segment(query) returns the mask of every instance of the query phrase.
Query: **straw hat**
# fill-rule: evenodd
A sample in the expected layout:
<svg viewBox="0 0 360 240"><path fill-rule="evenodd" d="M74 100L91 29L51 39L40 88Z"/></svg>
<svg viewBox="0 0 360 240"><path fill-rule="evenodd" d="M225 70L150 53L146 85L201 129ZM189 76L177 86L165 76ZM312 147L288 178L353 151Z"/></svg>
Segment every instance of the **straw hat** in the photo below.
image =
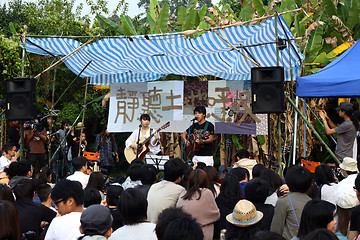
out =
<svg viewBox="0 0 360 240"><path fill-rule="evenodd" d="M240 200L235 206L235 207L232 213L226 216L227 221L236 226L243 227L245 227L253 225L257 223L262 219L263 215L263 213L259 211L257 211L254 205L254 204L247 200Z"/></svg>
<svg viewBox="0 0 360 240"><path fill-rule="evenodd" d="M343 161L339 166L340 168L344 170L354 172L358 172L357 164L357 160L353 158L349 157L345 157L344 159L343 157Z"/></svg>
<svg viewBox="0 0 360 240"><path fill-rule="evenodd" d="M78 130L85 129L85 127L83 123L82 122L78 122L80 123L77 123L76 128Z"/></svg>

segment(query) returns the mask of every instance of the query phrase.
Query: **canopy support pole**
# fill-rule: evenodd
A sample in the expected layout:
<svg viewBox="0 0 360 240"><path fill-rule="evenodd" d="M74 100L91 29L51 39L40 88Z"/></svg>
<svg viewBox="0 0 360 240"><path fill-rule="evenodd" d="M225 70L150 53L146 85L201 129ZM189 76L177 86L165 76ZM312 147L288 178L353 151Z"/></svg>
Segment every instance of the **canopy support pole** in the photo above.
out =
<svg viewBox="0 0 360 240"><path fill-rule="evenodd" d="M220 38L228 44L235 50L243 56L254 64L258 67L262 67L261 66L254 58L250 58L243 53L235 46L222 36L220 36L222 35L217 32L219 31L214 31Z"/></svg>
<svg viewBox="0 0 360 240"><path fill-rule="evenodd" d="M299 112L295 111L294 121L294 125L293 127L294 131L293 142L293 149L292 160L292 164L295 165L296 158L296 154L297 150L296 152L297 140L297 129L298 117L298 113ZM295 106L298 107L299 99L297 95L295 101Z"/></svg>
<svg viewBox="0 0 360 240"><path fill-rule="evenodd" d="M52 142L51 140L53 136L52 137L53 123L53 114L55 93L56 77L57 69L55 66L54 71L54 76L52 92L52 105L50 109L50 118L49 135L49 143L48 147L49 157L49 167L51 168L50 162L51 158L51 148ZM55 174L57 177L57 167L55 167Z"/></svg>
<svg viewBox="0 0 360 240"><path fill-rule="evenodd" d="M85 46L92 42L96 37L92 37L92 38L87 41L87 42L83 44L79 47L74 50L67 55L62 58L44 70L36 76L35 77L36 79L41 76L41 75L54 67L65 60L65 59L69 57L81 49Z"/></svg>
<svg viewBox="0 0 360 240"><path fill-rule="evenodd" d="M303 157L306 157L306 134L307 122L309 122L305 120L307 115L306 106L307 102L306 104L306 99L304 99L304 117L305 115L304 124L304 144Z"/></svg>
<svg viewBox="0 0 360 240"><path fill-rule="evenodd" d="M84 101L83 111L82 120L83 127L81 127L80 134L79 147L78 156L80 156L81 150L81 139L84 127L84 121L86 109L87 92L89 81L89 77L87 77L86 80L85 94Z"/></svg>
<svg viewBox="0 0 360 240"><path fill-rule="evenodd" d="M295 109L303 120L307 123L307 125L318 139L325 147L328 152L337 163L339 164L341 163L337 158L333 152L324 141L319 134L312 125L306 118L299 108L298 108L290 97L285 93L285 97L287 98L290 103ZM305 146L304 146L305 148L307 147Z"/></svg>

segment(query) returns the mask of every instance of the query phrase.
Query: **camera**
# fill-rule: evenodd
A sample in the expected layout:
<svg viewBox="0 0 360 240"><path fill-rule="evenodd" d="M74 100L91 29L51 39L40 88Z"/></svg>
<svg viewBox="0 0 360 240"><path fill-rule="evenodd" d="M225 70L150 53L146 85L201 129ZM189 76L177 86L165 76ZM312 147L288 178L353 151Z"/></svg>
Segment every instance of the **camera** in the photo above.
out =
<svg viewBox="0 0 360 240"><path fill-rule="evenodd" d="M27 130L31 130L35 129L41 132L44 128L40 123L33 121L26 121L25 124L24 129Z"/></svg>

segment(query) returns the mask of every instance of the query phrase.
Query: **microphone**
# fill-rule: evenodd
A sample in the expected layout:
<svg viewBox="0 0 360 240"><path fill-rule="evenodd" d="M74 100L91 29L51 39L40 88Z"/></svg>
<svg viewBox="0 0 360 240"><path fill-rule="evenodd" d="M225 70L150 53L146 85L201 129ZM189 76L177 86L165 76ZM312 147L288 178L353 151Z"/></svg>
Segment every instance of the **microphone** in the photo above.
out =
<svg viewBox="0 0 360 240"><path fill-rule="evenodd" d="M140 129L142 126L142 124L140 124L139 127Z"/></svg>
<svg viewBox="0 0 360 240"><path fill-rule="evenodd" d="M195 117L191 120L192 122L196 120L198 119Z"/></svg>

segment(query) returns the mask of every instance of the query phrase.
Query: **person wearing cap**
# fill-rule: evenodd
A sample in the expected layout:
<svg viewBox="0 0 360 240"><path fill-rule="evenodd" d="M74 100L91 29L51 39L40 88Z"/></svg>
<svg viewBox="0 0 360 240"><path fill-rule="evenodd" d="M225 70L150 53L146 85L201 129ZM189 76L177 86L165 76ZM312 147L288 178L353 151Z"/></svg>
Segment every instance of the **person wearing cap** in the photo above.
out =
<svg viewBox="0 0 360 240"><path fill-rule="evenodd" d="M78 238L84 240L100 240L107 239L111 236L112 232L112 226L113 218L111 214L109 209L104 206L100 205L91 205L81 214L80 221L81 224L79 228L81 233L85 236Z"/></svg>
<svg viewBox="0 0 360 240"><path fill-rule="evenodd" d="M356 121L352 121L353 111L353 105L348 102L341 102L339 106L335 109L339 111L339 116L345 121L337 126L333 123L324 110L320 110L319 114L323 122L325 130L328 135L337 134L338 136L337 144L335 152L336 157L342 162L344 157L353 157L353 150L354 142L356 135L356 129L358 128L358 124Z"/></svg>
<svg viewBox="0 0 360 240"><path fill-rule="evenodd" d="M335 218L338 222L335 233L339 239L344 240L348 236L350 220L351 213L359 201L355 192L354 187L355 181L357 174L352 174L346 178L339 183L337 189L334 194L335 196L335 200L337 208L336 214ZM344 158L344 162L346 162L346 158ZM345 167L340 165L341 168ZM356 160L355 162L354 161L356 167Z"/></svg>
<svg viewBox="0 0 360 240"><path fill-rule="evenodd" d="M260 230L259 222L263 217L263 213L257 210L253 203L247 200L240 200L235 206L233 212L226 216L227 223L226 227L225 238L227 240L238 239L245 240L252 239L255 233Z"/></svg>

